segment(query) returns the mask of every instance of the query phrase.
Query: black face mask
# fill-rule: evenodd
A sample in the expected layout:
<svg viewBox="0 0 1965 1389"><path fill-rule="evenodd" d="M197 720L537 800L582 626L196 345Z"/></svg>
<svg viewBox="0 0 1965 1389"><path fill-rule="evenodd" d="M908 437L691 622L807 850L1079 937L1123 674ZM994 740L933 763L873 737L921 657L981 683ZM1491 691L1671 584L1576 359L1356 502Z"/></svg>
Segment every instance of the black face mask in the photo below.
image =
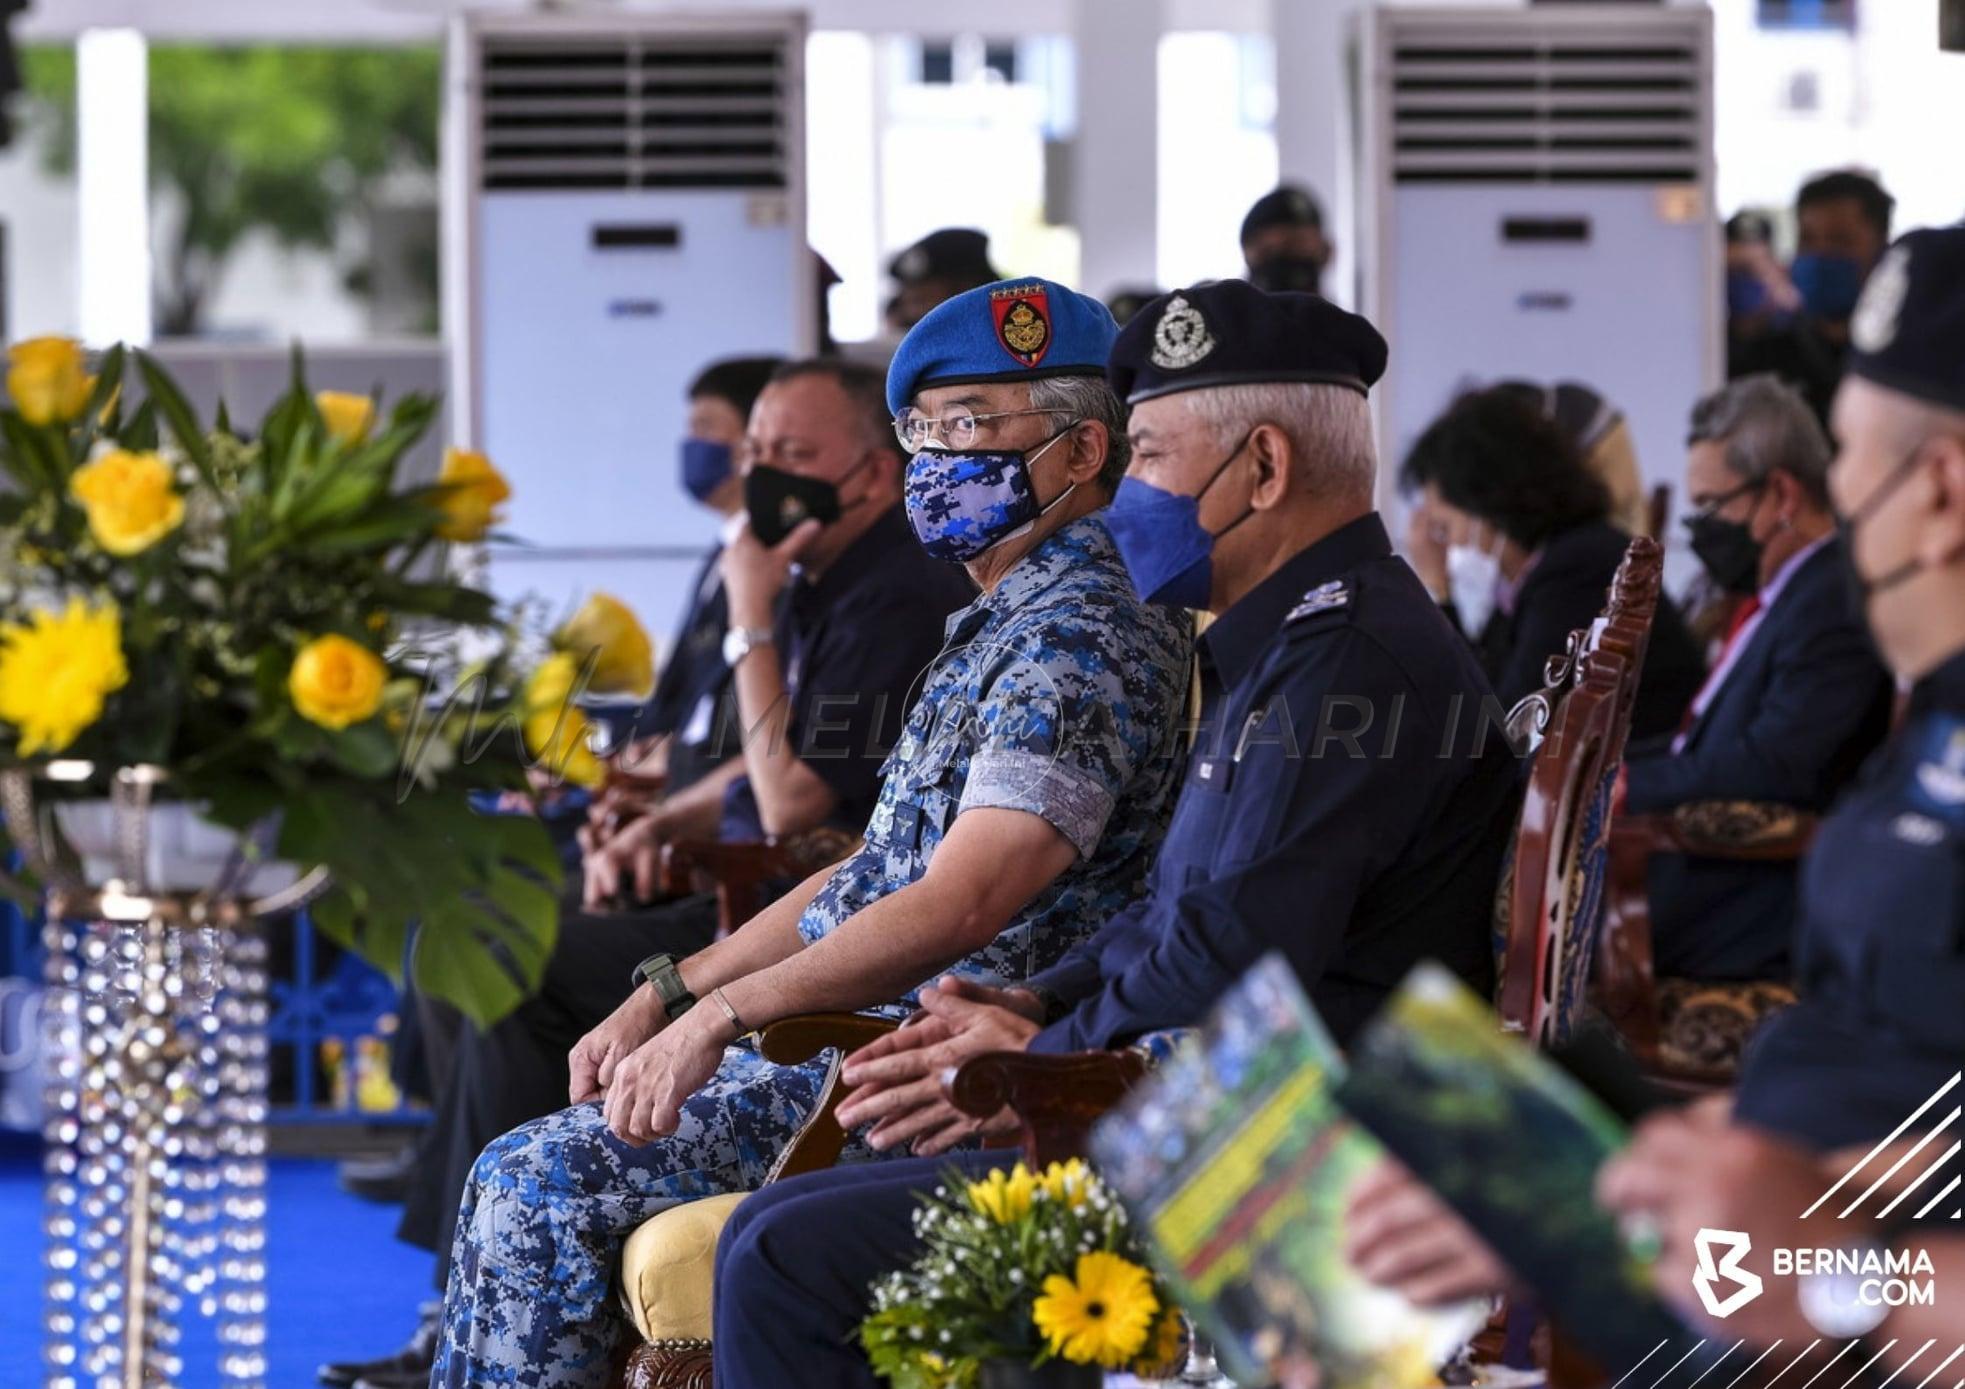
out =
<svg viewBox="0 0 1965 1389"><path fill-rule="evenodd" d="M766 547L775 547L803 522L813 518L826 525L836 521L843 512L837 483L793 473L760 463L752 466L744 476L744 501L751 531ZM860 470L856 466L847 477Z"/></svg>
<svg viewBox="0 0 1965 1389"><path fill-rule="evenodd" d="M1852 513L1835 515L1834 522L1841 553L1845 584L1851 601L1867 625L1868 603L1876 595L1894 588L1911 578L1923 568L1923 562L1913 555L1874 580L1864 576L1856 558L1856 541L1860 525L1876 513L1912 473L1923 446L1922 442L1908 453L1865 500Z"/></svg>
<svg viewBox="0 0 1965 1389"><path fill-rule="evenodd" d="M1325 261L1310 257L1282 255L1268 258L1251 268L1248 274L1249 282L1267 292L1299 292L1321 294L1321 277L1325 267Z"/></svg>
<svg viewBox="0 0 1965 1389"><path fill-rule="evenodd" d="M1714 582L1729 594L1750 595L1758 591L1763 545L1753 537L1749 523L1724 519L1714 513L1741 495L1758 491L1762 483L1746 483L1714 500L1702 511L1684 519L1691 548Z"/></svg>

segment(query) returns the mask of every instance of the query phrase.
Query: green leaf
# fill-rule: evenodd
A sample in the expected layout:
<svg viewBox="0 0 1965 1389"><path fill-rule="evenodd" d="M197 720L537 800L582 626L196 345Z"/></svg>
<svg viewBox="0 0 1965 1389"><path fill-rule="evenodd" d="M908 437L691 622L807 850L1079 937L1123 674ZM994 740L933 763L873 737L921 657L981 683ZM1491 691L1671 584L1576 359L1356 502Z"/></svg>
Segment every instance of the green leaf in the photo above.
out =
<svg viewBox="0 0 1965 1389"><path fill-rule="evenodd" d="M156 421L156 408L153 401L146 399L132 413L128 423L124 425L120 433L119 442L124 448L136 451L153 451L160 445L159 433Z"/></svg>
<svg viewBox="0 0 1965 1389"><path fill-rule="evenodd" d="M138 350L136 357L149 399L154 404L196 470L214 492L220 491L212 459L209 442L188 401L166 371L148 354Z"/></svg>
<svg viewBox="0 0 1965 1389"><path fill-rule="evenodd" d="M412 978L421 993L451 1003L481 1028L487 1028L517 1007L525 993L511 970L477 942L447 914L423 921L412 950Z"/></svg>
<svg viewBox="0 0 1965 1389"><path fill-rule="evenodd" d="M51 455L44 432L29 424L13 409L0 410L0 435L5 441L4 462L8 472L29 492L39 494L59 490L62 471Z"/></svg>
<svg viewBox="0 0 1965 1389"><path fill-rule="evenodd" d="M382 726L379 720L372 719L329 734L329 745L335 760L347 771L361 778L380 778L389 776L396 768L398 756L397 743Z"/></svg>

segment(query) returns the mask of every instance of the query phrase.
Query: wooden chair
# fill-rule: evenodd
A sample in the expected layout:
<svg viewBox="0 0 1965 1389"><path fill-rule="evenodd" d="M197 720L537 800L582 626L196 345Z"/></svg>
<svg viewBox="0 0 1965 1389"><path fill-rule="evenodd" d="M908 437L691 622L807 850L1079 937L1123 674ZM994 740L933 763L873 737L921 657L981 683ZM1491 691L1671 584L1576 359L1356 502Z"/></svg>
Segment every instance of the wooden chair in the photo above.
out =
<svg viewBox="0 0 1965 1389"><path fill-rule="evenodd" d="M1656 976L1647 878L1650 860L1660 852L1739 862L1795 862L1806 852L1818 827L1818 816L1786 806L1745 800L1685 803L1666 814L1627 816L1615 828L1611 842L1609 908L1595 982L1598 1004L1651 1076L1675 1091L1706 1091L1732 1083L1745 1042L1768 1016L1796 1000L1793 987L1781 981L1710 981Z"/></svg>
<svg viewBox="0 0 1965 1389"><path fill-rule="evenodd" d="M719 936L729 935L776 897L775 886L801 879L854 853L861 844L860 837L832 827L821 828L759 841L677 841L663 846L661 879L664 892L674 895L706 890L716 892L719 909Z"/></svg>

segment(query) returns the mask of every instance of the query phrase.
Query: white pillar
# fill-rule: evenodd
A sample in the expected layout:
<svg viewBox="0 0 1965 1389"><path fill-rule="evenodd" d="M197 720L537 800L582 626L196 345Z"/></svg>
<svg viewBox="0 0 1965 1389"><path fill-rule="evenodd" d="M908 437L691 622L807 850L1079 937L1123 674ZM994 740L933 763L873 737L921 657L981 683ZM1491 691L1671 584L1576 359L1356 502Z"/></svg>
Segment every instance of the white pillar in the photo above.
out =
<svg viewBox="0 0 1965 1389"><path fill-rule="evenodd" d="M1356 203L1352 180L1346 52L1357 0L1273 0L1272 17L1277 92L1276 129L1280 180L1308 185L1323 207L1327 234L1334 243L1334 256L1323 277L1323 293L1333 302L1349 308L1356 306Z"/></svg>
<svg viewBox="0 0 1965 1389"><path fill-rule="evenodd" d="M1163 26L1160 0L1076 0L1077 133L1073 155L1074 203L1082 250L1078 289L1101 297L1123 284L1155 284L1157 263L1157 52Z"/></svg>
<svg viewBox="0 0 1965 1389"><path fill-rule="evenodd" d="M80 34L76 44L78 145L77 160L81 337L92 347L117 342L148 343L152 330L147 169L147 45L136 29L93 29Z"/></svg>

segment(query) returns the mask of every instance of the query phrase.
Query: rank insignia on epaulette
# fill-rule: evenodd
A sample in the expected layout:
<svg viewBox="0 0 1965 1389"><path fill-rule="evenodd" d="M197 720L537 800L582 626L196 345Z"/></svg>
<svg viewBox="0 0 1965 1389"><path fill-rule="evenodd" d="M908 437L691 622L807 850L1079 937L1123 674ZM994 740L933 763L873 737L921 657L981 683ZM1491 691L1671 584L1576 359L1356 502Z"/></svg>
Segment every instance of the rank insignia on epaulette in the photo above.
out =
<svg viewBox="0 0 1965 1389"><path fill-rule="evenodd" d="M1319 613L1345 608L1348 604L1350 595L1346 583L1342 580L1332 580L1308 591L1299 602L1287 614L1284 620L1286 624Z"/></svg>

